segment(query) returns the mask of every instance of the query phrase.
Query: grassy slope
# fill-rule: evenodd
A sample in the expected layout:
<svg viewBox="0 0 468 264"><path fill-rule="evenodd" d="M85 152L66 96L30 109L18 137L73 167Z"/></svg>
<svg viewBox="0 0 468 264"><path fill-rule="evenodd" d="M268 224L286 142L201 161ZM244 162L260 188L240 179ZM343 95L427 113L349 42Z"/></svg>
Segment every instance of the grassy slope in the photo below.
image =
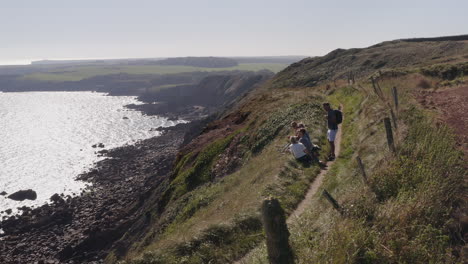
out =
<svg viewBox="0 0 468 264"><path fill-rule="evenodd" d="M46 73L35 73L26 75L22 78L33 80L48 81L77 81L95 76L123 73L134 74L169 74L200 71L226 71L237 70L256 71L265 69L277 72L285 68L288 65L277 63L245 63L234 67L222 68L209 68L185 66L173 66L151 65L107 66L66 66L59 69L61 70L54 69Z"/></svg>
<svg viewBox="0 0 468 264"><path fill-rule="evenodd" d="M185 263L205 263L209 261L216 263L224 263L234 260L258 244L263 238L261 227L254 224L259 221L258 208L263 199L271 195L278 196L287 211L291 211L303 197L310 183L320 171L316 165L306 169L292 159L290 154L278 151L286 144L286 136L291 132L287 125L294 120L300 120L306 123L312 131L311 136L324 146L324 123L319 121L322 117L320 106L322 98L312 93L304 97L294 91L285 90L272 93L262 93L262 100L245 105L241 110L252 113L241 132L245 140L239 144L245 145L246 149L243 155L243 166L234 173L196 188L178 199L172 200L169 207L176 208L177 214L162 234L146 243L136 245L130 255L130 259L143 253L142 264L160 259L164 263ZM246 232L240 232L235 227L230 233L232 241L225 241L219 245L212 241L211 233L214 228L233 228L244 221L251 223L256 227ZM182 171L173 181L179 189L188 190L181 184L188 181L178 178L186 175ZM197 245L195 237L200 239L203 247ZM174 193L177 198L182 191L177 189ZM277 106L289 106L284 109ZM201 171L198 176L205 175Z"/></svg>
<svg viewBox="0 0 468 264"><path fill-rule="evenodd" d="M433 113L427 113L415 106L411 92L417 88L422 78L418 73L396 78L385 78L381 83L387 98L387 102L383 102L374 95L370 84L364 81L352 87L342 87L328 97L333 102L339 102L345 105L345 122L343 126L343 151L335 165L324 181L323 188L328 190L345 209L345 216L341 216L318 194L308 212L290 227L291 235L291 242L297 257L297 263L455 263L461 260L452 250L463 243L454 236L454 232L457 220L454 216L463 193L463 178L465 174L461 159L462 153L455 148L455 141L452 132L445 125L434 126ZM398 152L395 156L389 152L381 119L389 115L387 103L393 86L400 87L400 105L398 129L396 134ZM250 254L245 263L268 263L264 245ZM365 184L355 161L357 154L363 159L370 184ZM444 80L437 79L442 85Z"/></svg>
<svg viewBox="0 0 468 264"><path fill-rule="evenodd" d="M327 176L323 186L347 209L346 217L342 217L331 209L327 203L317 196L309 211L290 227L292 244L299 263L427 263L453 262L455 257L449 250L458 242L449 235L452 205L460 196L461 174L457 158L460 154L453 146L453 141L448 129L432 127L430 115L414 107L410 94L419 84L421 78L428 78L442 85L464 82L462 69L454 78L445 79L443 72L453 72L451 65L432 72L414 66L396 70L387 67L380 82L388 98L389 87L400 86L401 104L397 137L399 153L393 157L387 150L381 118L388 115L388 104L377 98L366 78L360 79L355 87L347 87L342 80L330 82L335 76L312 89L300 86L308 82L313 71L330 72L330 61L313 67L303 62L280 73L271 85L267 85L243 101L237 111L252 113L237 132L243 137L240 143L244 148L241 169L220 179L206 178L216 166L226 150L220 149L205 162L192 153L185 153L174 181L181 183L191 182L195 176L197 186L170 194L168 208L161 216L167 228L152 230L145 239L134 245L127 257L128 263L228 263L255 247L264 239L259 223L258 208L264 196L279 196L283 205L289 213L303 196L309 183L317 173L316 167L304 168L291 159L289 155L279 153L277 149L285 143L285 137L289 132L286 124L293 120L302 120L307 124L312 135L324 146L324 128L319 110L320 101L327 100L345 105L345 116L343 146L340 158ZM429 66L446 58L453 63L463 61L467 53L458 53L449 48L439 57L430 55L444 47L441 43L426 43L424 57L419 65ZM369 187L363 183L355 162L357 153L363 158L370 180ZM248 263L266 263L265 249L260 247L251 254ZM401 52L400 57L405 57L406 49L391 43L381 49L383 55L395 45ZM204 164L198 173L188 173L198 162ZM456 51L466 51L466 45L456 46ZM375 73L367 67L363 72ZM304 109L312 114L301 115ZM416 43L416 49L421 47L421 43ZM270 89L281 85L282 89ZM108 261L115 260L111 254ZM430 77L421 77L421 73L425 74ZM221 137L232 135L234 131Z"/></svg>
<svg viewBox="0 0 468 264"><path fill-rule="evenodd" d="M312 86L331 81L341 79L346 79L351 72L356 78L365 78L374 73L379 71L384 73L388 70L394 71L396 69L411 69L415 67L428 66L439 64L453 64L468 61L468 40L451 42L443 41L411 42L399 41L384 42L364 49L352 49L344 50L340 49L333 51L322 57L309 58L293 64L275 78L273 87L289 87Z"/></svg>

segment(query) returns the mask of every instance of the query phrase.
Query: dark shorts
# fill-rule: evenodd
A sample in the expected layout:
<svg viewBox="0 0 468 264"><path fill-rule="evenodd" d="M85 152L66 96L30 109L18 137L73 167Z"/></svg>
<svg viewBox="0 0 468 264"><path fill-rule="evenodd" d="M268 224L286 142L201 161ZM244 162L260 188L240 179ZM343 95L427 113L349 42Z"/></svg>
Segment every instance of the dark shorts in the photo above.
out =
<svg viewBox="0 0 468 264"><path fill-rule="evenodd" d="M309 155L305 155L297 159L299 162L306 163L310 163L312 160L310 156Z"/></svg>

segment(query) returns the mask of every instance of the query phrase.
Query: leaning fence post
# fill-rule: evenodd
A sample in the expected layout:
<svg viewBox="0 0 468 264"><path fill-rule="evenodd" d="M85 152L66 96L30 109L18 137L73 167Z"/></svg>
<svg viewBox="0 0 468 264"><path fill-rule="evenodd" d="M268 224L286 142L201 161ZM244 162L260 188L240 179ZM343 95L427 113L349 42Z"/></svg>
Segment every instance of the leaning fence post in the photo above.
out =
<svg viewBox="0 0 468 264"><path fill-rule="evenodd" d="M358 156L357 155L356 159L361 172L361 174L364 180L364 184L365 182L367 185L368 181L367 176L365 171L364 166L360 157Z"/></svg>
<svg viewBox="0 0 468 264"><path fill-rule="evenodd" d="M380 97L380 96L377 89L374 78L372 77L371 76L371 80L374 91L377 96Z"/></svg>
<svg viewBox="0 0 468 264"><path fill-rule="evenodd" d="M384 100L384 95L382 90L378 82L379 81L376 81L376 85L378 89L381 99Z"/></svg>
<svg viewBox="0 0 468 264"><path fill-rule="evenodd" d="M395 85L392 89L392 93L394 101L395 107L395 108L398 112L398 95L396 86Z"/></svg>
<svg viewBox="0 0 468 264"><path fill-rule="evenodd" d="M378 97L382 100L384 100L383 93L378 83L374 78L375 77L371 77L372 84L374 91Z"/></svg>
<svg viewBox="0 0 468 264"><path fill-rule="evenodd" d="M384 123L386 131L387 141L388 145L390 150L394 153L396 152L395 149L393 136L390 118L386 117L388 118L384 118Z"/></svg>
<svg viewBox="0 0 468 264"><path fill-rule="evenodd" d="M322 194L332 205L338 212L342 213L341 208L337 201L332 197L328 191L324 189L322 193Z"/></svg>
<svg viewBox="0 0 468 264"><path fill-rule="evenodd" d="M393 110L391 109L390 108L390 112L393 124L396 130L398 127L397 122L397 118Z"/></svg>
<svg viewBox="0 0 468 264"><path fill-rule="evenodd" d="M287 227L285 214L283 209L282 209L278 200L274 198L269 198L264 200L261 209L264 228L266 235L266 240L268 257L270 264L293 264L294 262L293 252L289 244L289 236L290 234Z"/></svg>

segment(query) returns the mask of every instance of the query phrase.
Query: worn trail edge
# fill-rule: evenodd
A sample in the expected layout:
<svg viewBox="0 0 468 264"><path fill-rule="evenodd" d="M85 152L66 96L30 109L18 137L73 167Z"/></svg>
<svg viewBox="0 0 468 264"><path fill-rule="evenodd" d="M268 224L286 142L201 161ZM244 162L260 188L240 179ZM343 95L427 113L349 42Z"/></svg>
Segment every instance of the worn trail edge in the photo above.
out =
<svg viewBox="0 0 468 264"><path fill-rule="evenodd" d="M332 161L326 161L327 168L323 169L310 185L305 197L299 204L295 210L290 214L287 220L287 224L293 223L295 219L301 216L307 207L309 207L313 199L312 199L322 184L326 174L327 174L333 164L335 163L336 159ZM342 128L343 125L340 125L335 141L335 154L338 159L340 152L341 148ZM240 259L232 263L234 264L247 264L246 260L253 250L252 250ZM343 111L343 107L344 106L340 105L340 110Z"/></svg>

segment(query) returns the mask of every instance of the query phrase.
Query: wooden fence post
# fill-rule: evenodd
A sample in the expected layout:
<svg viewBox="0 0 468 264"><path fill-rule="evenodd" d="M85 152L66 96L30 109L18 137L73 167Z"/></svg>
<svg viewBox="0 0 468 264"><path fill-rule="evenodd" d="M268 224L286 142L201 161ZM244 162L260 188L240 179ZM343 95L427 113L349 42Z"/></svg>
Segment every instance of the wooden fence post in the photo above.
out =
<svg viewBox="0 0 468 264"><path fill-rule="evenodd" d="M378 86L378 82L373 78L375 77L371 77L372 84L374 91L378 97L382 100L384 100L383 92L382 91L379 85Z"/></svg>
<svg viewBox="0 0 468 264"><path fill-rule="evenodd" d="M380 96L377 89L374 78L372 77L371 76L371 80L374 91L377 96L380 97Z"/></svg>
<svg viewBox="0 0 468 264"><path fill-rule="evenodd" d="M366 184L368 184L368 181L364 166L360 157L358 156L357 155L356 159L361 172L362 177L363 177L365 185Z"/></svg>
<svg viewBox="0 0 468 264"><path fill-rule="evenodd" d="M376 81L376 85L380 95L381 99L384 100L384 95L382 90L378 82L379 81Z"/></svg>
<svg viewBox="0 0 468 264"><path fill-rule="evenodd" d="M388 145L390 150L394 153L396 152L394 142L393 135L390 118L386 117L388 118L384 118L384 123L386 132L387 140Z"/></svg>
<svg viewBox="0 0 468 264"><path fill-rule="evenodd" d="M398 127L397 122L397 118L393 110L390 108L390 112L393 124L393 125L395 128L396 130Z"/></svg>
<svg viewBox="0 0 468 264"><path fill-rule="evenodd" d="M340 212L340 214L342 213L341 208L337 201L332 197L328 191L324 189L322 193L322 194L332 205L336 210Z"/></svg>
<svg viewBox="0 0 468 264"><path fill-rule="evenodd" d="M278 200L274 198L269 198L264 200L261 209L264 228L266 235L266 240L268 257L270 264L293 264L294 262L293 252L289 244L289 238L290 234L287 227L285 214L283 209L282 209Z"/></svg>
<svg viewBox="0 0 468 264"><path fill-rule="evenodd" d="M398 99L398 95L396 86L395 85L392 89L392 93L394 101L395 107L395 108L397 111L398 113L398 103L399 105Z"/></svg>

